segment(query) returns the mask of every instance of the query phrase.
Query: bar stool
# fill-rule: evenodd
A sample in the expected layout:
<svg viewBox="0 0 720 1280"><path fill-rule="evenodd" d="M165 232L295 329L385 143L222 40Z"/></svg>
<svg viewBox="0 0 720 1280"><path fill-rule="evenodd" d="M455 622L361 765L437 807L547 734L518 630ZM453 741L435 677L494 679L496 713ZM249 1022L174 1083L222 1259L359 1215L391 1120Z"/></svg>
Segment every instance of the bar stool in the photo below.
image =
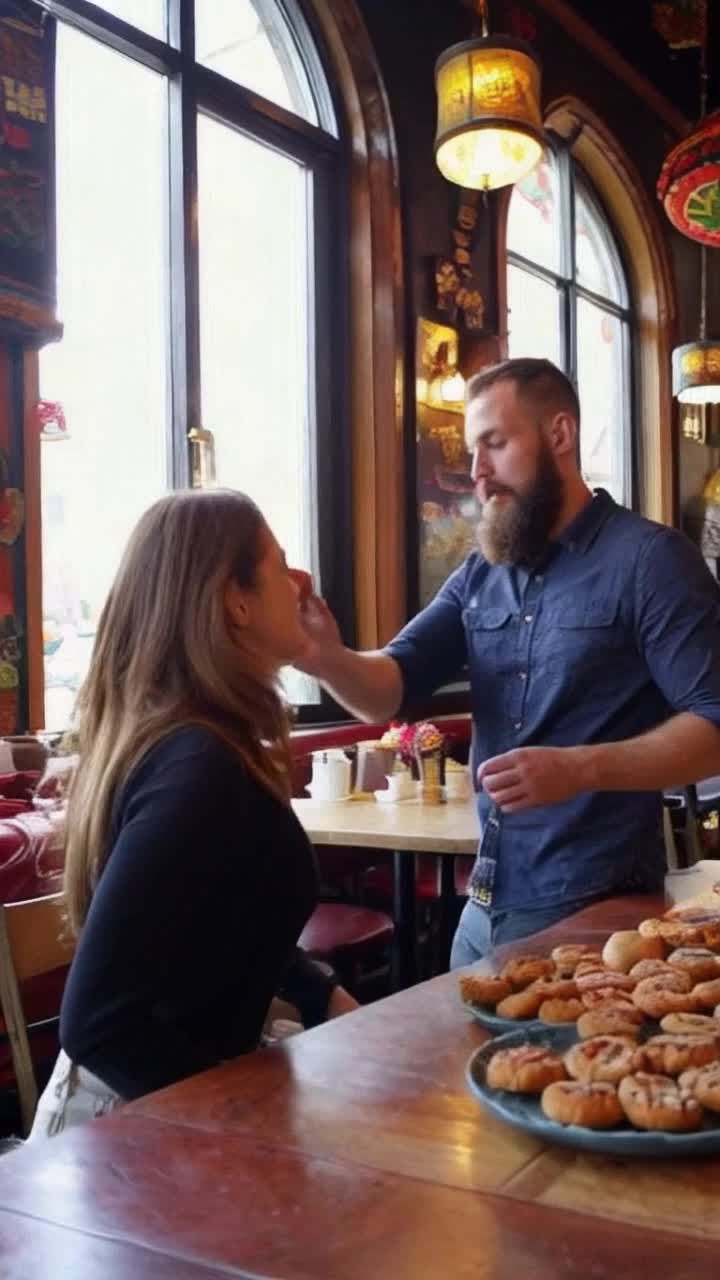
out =
<svg viewBox="0 0 720 1280"><path fill-rule="evenodd" d="M390 946L394 933L394 925L390 916L383 912L365 907L334 903L321 903L316 908L300 936L298 945L315 958L330 962L351 988L358 986L362 980L361 969L363 962L376 957Z"/></svg>

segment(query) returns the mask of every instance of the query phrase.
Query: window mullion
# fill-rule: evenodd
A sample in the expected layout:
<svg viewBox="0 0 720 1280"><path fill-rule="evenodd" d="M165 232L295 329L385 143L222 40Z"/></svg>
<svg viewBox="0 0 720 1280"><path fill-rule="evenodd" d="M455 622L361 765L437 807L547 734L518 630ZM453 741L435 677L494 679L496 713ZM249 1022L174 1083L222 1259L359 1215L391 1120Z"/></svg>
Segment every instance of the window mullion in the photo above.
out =
<svg viewBox="0 0 720 1280"><path fill-rule="evenodd" d="M169 256L171 407L169 480L173 487L187 487L190 477L188 431L201 425L199 311L199 280L197 214L197 109L191 78L181 73L169 80L169 118L168 141L169 178Z"/></svg>

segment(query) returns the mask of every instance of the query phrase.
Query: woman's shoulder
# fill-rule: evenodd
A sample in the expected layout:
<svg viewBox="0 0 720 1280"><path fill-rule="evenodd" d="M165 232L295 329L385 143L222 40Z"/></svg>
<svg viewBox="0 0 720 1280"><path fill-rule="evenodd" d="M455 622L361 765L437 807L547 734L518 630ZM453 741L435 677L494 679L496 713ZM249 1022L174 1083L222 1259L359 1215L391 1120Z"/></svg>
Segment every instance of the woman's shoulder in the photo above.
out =
<svg viewBox="0 0 720 1280"><path fill-rule="evenodd" d="M163 737L148 750L128 778L124 788L124 800L148 788L186 791L189 797L197 794L199 789L210 795L230 790L235 796L248 780L243 761L219 736L203 726L189 724L179 727Z"/></svg>

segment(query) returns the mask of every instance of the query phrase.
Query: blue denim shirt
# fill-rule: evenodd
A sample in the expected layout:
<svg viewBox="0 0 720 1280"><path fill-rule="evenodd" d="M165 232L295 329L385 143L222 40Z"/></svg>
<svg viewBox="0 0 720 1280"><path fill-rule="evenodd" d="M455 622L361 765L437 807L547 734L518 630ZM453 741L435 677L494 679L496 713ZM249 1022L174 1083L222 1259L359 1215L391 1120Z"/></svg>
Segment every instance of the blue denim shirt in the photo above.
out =
<svg viewBox="0 0 720 1280"><path fill-rule="evenodd" d="M422 611L385 650L401 665L406 706L469 670L473 724L473 769L485 759L523 745L564 746L618 741L647 732L680 711L692 712L720 725L720 590L693 544L681 532L649 521L618 505L600 489L535 569L492 565L473 552ZM631 889L652 891L661 888L665 865L659 792L584 792L563 803L503 815L482 790L477 797L483 839L470 886L476 898L495 909L538 907Z"/></svg>

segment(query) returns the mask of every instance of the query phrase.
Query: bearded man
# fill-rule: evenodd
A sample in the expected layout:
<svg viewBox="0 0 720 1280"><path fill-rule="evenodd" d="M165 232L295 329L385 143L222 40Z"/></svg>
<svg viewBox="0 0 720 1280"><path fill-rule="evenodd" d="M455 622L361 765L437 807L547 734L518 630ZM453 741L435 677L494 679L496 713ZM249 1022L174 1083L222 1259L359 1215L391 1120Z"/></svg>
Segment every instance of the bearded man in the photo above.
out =
<svg viewBox="0 0 720 1280"><path fill-rule="evenodd" d="M537 932L592 901L618 894L656 892L663 887L662 789L720 773L720 590L695 547L681 532L645 519L616 503L606 491L588 489L578 461L580 409L571 381L546 359L508 360L474 376L467 387L466 436L481 513L477 550L449 578L432 602L382 651L359 653L344 647L331 614L316 596L304 609L309 648L299 663L361 720L386 720L469 670L473 727L472 761L482 836L465 905L452 948L452 968L478 960L491 946Z"/></svg>

